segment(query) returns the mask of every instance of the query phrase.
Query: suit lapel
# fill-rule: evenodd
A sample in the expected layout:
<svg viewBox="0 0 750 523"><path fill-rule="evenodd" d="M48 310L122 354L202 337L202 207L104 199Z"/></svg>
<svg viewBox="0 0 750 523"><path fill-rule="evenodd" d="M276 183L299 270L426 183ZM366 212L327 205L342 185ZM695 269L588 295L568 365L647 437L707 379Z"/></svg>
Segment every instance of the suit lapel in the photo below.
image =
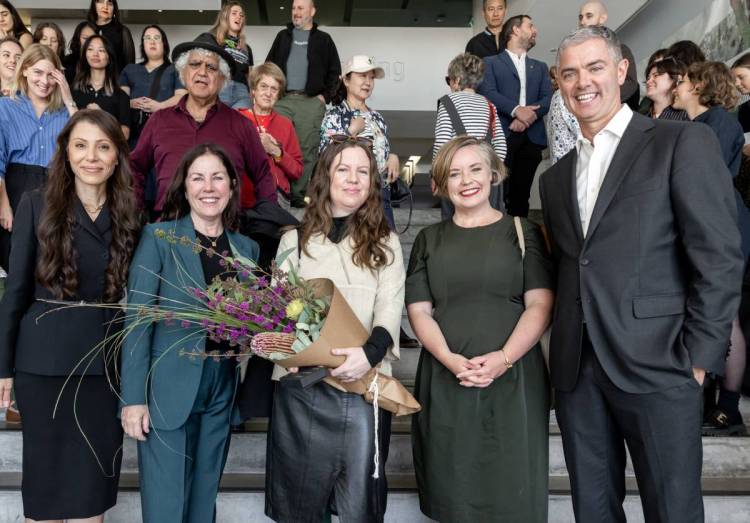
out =
<svg viewBox="0 0 750 523"><path fill-rule="evenodd" d="M512 60L506 51L502 51L499 55L499 58L506 66L511 72L516 79L520 81L516 67Z"/></svg>
<svg viewBox="0 0 750 523"><path fill-rule="evenodd" d="M583 234L577 195L576 173L577 155L575 150L570 154L566 155L560 162L562 171L563 181L562 185L563 187L562 196L564 200L565 207L576 235L579 245L583 244Z"/></svg>
<svg viewBox="0 0 750 523"><path fill-rule="evenodd" d="M177 243L173 245L173 252L176 252L185 270L192 281L191 286L197 286L201 288L205 286L205 277L198 253L195 252L194 247L197 242L194 228L189 215L176 221L176 234L178 238ZM191 243L187 245L183 245L179 239L183 237L187 238Z"/></svg>
<svg viewBox="0 0 750 523"><path fill-rule="evenodd" d="M76 221L80 228L90 235L96 240L101 243L105 243L105 239L102 234L93 222L78 198L76 198L75 209L75 215ZM103 208L100 212L106 212ZM107 221L109 215L107 210Z"/></svg>
<svg viewBox="0 0 750 523"><path fill-rule="evenodd" d="M651 120L636 113L632 119L621 139L614 156L606 173L595 204L589 224L586 240L592 237L603 216L624 179L642 149L651 136L649 132L654 126Z"/></svg>

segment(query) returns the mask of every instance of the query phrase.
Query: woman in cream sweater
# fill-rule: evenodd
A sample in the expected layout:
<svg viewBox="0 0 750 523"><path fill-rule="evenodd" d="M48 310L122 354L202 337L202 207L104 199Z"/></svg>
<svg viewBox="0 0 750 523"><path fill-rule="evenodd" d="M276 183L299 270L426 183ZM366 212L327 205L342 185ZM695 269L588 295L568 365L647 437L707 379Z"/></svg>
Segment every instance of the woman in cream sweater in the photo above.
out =
<svg viewBox="0 0 750 523"><path fill-rule="evenodd" d="M344 382L356 381L377 364L383 373L390 373L390 362L398 358L398 339L404 296L405 273L399 238L389 230L380 199L380 182L376 163L367 141L349 138L331 143L322 154L308 190L311 201L299 229L287 232L281 240L278 252L292 251L281 268L295 267L302 278L329 278L334 282L370 335L362 347L339 347L332 352L346 356L346 362L330 373ZM359 395L343 392L323 382L304 388L293 385L293 380L282 379L276 389L267 455L266 515L279 522L320 522L328 509L337 514L342 522L382 522L385 511L387 488L384 470L390 436L390 414L381 409L378 414L379 462L378 478L373 478L375 439L373 408Z"/></svg>

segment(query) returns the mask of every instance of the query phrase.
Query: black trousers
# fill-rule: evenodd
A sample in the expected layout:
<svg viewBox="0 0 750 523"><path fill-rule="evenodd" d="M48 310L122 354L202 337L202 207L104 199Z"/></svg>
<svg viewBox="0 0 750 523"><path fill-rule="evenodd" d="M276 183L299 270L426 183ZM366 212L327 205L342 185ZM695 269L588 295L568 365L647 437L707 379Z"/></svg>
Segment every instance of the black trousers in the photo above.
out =
<svg viewBox="0 0 750 523"><path fill-rule="evenodd" d="M624 392L610 381L595 355L587 336L584 336L584 349L576 388L569 392L556 391L556 412L561 431L565 458L571 482L573 507L577 523L626 522L622 505L625 495L626 444L632 459L646 523L660 522L692 523L705 521L701 488L702 448L701 433L702 387L690 376L683 385L652 393L638 394Z"/></svg>
<svg viewBox="0 0 750 523"><path fill-rule="evenodd" d="M46 168L39 166L12 163L8 165L5 176L6 190L11 208L14 214L24 193L38 188L42 186L46 178ZM11 245L11 233L0 227L0 266L9 272L9 264Z"/></svg>
<svg viewBox="0 0 750 523"><path fill-rule="evenodd" d="M528 217L530 193L537 167L541 161L543 147L530 141L526 133L518 133L510 131L507 137L507 153L505 164L509 171L509 176L506 182L505 201L508 214L515 216Z"/></svg>

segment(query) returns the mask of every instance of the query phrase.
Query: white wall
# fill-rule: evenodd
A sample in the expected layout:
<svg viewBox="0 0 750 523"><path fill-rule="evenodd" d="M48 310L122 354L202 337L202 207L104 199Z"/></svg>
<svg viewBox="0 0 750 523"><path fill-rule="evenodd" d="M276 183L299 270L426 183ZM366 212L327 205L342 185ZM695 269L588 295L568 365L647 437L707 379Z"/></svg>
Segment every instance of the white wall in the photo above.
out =
<svg viewBox="0 0 750 523"><path fill-rule="evenodd" d="M662 47L665 39L672 35L686 24L702 14L711 2L706 0L654 0L618 31L618 35L622 41L630 47L634 54L637 63L641 66L638 71L640 78L644 76L642 70L651 53ZM691 39L695 39L697 35L692 35ZM727 0L727 8L729 8L729 0Z"/></svg>
<svg viewBox="0 0 750 523"><path fill-rule="evenodd" d="M463 51L466 43L472 35L472 28L382 28L340 27L322 27L335 41L342 63L352 54L367 54L373 56L386 73L386 78L377 81L371 100L372 107L381 110L435 111L436 100L448 92L444 78L449 61ZM248 26L245 30L257 64L263 62L280 27L265 26ZM168 35L172 49L180 42L191 40L208 28L205 26L162 26ZM77 23L69 20L50 20L34 19L31 26L43 21L53 21L60 25L67 38L71 36ZM137 46L144 25L132 25L131 29Z"/></svg>

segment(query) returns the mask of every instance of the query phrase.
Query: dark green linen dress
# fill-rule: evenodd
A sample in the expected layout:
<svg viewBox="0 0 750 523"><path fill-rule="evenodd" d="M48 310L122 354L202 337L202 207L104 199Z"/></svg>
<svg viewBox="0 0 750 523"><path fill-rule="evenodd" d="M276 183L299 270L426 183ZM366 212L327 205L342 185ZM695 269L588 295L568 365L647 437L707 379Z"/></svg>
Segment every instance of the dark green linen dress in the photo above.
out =
<svg viewBox="0 0 750 523"><path fill-rule="evenodd" d="M540 347L535 346L500 378L484 389L462 387L455 376L426 350L422 350L416 377L415 394L423 409L413 417L412 436L414 463L422 513L442 523L524 522L547 522L549 396L547 375ZM409 264L406 283L406 304L430 300L434 307L433 315L452 351L470 358L500 349L511 334L524 309L523 294L527 289L552 288L552 270L540 229L529 221L522 220L526 250L523 262L512 217L507 216L488 226L461 228L450 220L423 229L416 238Z"/></svg>

